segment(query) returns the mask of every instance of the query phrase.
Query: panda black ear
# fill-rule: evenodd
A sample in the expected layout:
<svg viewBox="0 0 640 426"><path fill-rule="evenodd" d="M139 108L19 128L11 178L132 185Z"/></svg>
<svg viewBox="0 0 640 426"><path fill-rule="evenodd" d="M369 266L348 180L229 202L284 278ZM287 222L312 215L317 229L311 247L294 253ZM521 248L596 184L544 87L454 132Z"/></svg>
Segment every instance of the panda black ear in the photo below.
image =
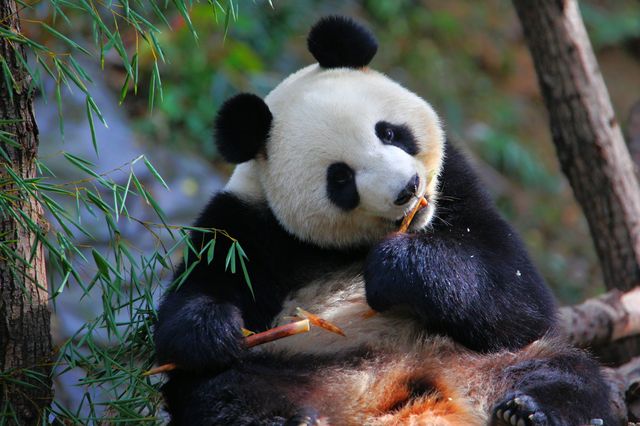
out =
<svg viewBox="0 0 640 426"><path fill-rule="evenodd" d="M342 67L359 68L367 66L375 55L378 46L375 37L368 29L351 19L343 16L327 16L319 20L312 28L307 39L308 48L322 68L338 68Z"/></svg>
<svg viewBox="0 0 640 426"><path fill-rule="evenodd" d="M248 161L254 158L260 150L264 147L271 128L273 117L266 103L258 96L244 92L229 99L219 109L214 126L214 138L219 153L229 162L237 164Z"/></svg>

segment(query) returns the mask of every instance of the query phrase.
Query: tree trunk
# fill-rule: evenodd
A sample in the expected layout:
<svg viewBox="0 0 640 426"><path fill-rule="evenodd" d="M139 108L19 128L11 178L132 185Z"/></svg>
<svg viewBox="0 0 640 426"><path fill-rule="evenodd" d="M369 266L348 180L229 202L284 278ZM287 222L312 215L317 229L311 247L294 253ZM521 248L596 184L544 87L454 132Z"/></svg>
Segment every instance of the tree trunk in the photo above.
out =
<svg viewBox="0 0 640 426"><path fill-rule="evenodd" d="M32 93L29 89L31 78L19 61L18 54L25 58L23 46L0 36L0 57L10 70L13 81L9 88L6 81L11 78L3 73L0 84L0 129L8 133L18 146L0 141L0 147L8 156L10 161L0 155L0 191L15 197L10 206L5 206L0 212L0 238L4 247L0 255L0 423L27 425L38 424L44 408L49 405L52 397L50 370L50 362L52 353L50 333L50 313L48 309L48 295L43 248L31 226L25 226L25 219L11 213L21 211L39 228L43 222L41 206L31 197L20 190L6 170L10 169L22 179L30 179L36 176L35 162L38 144L38 132L33 112ZM16 3L12 0L0 0L0 24L4 29L20 34ZM45 233L38 229L40 237Z"/></svg>
<svg viewBox="0 0 640 426"><path fill-rule="evenodd" d="M576 197L584 209L601 263L607 288L627 290L640 283L640 189L633 170L633 164L626 148L620 127L614 115L610 100L587 35L575 0L540 0L533 7L531 2L524 0L514 0L534 62L542 92L549 114L552 135L563 171L568 177Z"/></svg>
<svg viewBox="0 0 640 426"><path fill-rule="evenodd" d="M631 159L625 143L579 12L576 0L513 0L531 52L545 104L549 112L551 132L561 166L571 185L576 198L583 208L603 271L605 285L610 289L630 290L640 282L640 190ZM633 351L637 353L638 345L629 346L607 360L621 362L628 360Z"/></svg>

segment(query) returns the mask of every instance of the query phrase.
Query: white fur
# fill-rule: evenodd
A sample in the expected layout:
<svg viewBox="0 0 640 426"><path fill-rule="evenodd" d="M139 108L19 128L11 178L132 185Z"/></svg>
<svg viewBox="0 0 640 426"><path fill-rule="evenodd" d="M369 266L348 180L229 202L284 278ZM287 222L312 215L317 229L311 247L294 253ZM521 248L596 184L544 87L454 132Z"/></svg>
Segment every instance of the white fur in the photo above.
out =
<svg viewBox="0 0 640 426"><path fill-rule="evenodd" d="M304 287L290 296L283 304L283 308L273 325L281 325L291 322L291 317L296 315L296 308L300 307L341 328L347 337L313 326L309 332L279 340L263 346L266 350L286 351L313 354L329 354L342 353L346 350L364 348L409 351L421 340L421 327L410 318L400 312L378 313L372 310L366 302L363 277L353 269L339 272L320 279Z"/></svg>
<svg viewBox="0 0 640 426"><path fill-rule="evenodd" d="M264 192L261 185L260 178L255 161L251 161L240 164L236 167L227 184L225 190L244 198L253 201L260 201L264 200Z"/></svg>
<svg viewBox="0 0 640 426"><path fill-rule="evenodd" d="M437 178L442 164L444 137L438 117L429 104L419 97L381 74L372 70L336 69L325 70L313 64L289 76L264 99L275 117L266 148L266 155L238 166L226 189L256 199L266 199L278 220L288 231L302 239L326 247L352 246L377 240L397 228L395 222L414 207L417 199L404 206L396 206L392 201L417 172L421 179L419 194L426 195L435 203ZM326 175L328 166L336 162L346 162L354 171L360 202L353 211L344 212L329 201L326 191ZM417 156L411 156L398 147L383 144L375 134L375 124L380 121L407 125L415 136L420 152ZM413 230L426 226L433 215L433 206L414 221Z"/></svg>

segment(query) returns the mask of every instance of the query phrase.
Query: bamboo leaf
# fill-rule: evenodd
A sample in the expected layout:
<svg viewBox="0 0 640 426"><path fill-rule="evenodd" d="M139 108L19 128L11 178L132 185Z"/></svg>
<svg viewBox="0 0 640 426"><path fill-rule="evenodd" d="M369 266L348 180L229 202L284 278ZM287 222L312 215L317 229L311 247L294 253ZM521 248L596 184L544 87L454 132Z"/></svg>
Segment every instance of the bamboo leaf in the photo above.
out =
<svg viewBox="0 0 640 426"><path fill-rule="evenodd" d="M73 48L78 50L90 56L90 52L84 48L74 41L70 39L58 31L43 22L40 22L43 27L49 32L56 37L63 41L69 45Z"/></svg>
<svg viewBox="0 0 640 426"><path fill-rule="evenodd" d="M254 300L255 300L255 296L251 281L248 272L244 258L246 257L241 255L239 258L245 281L249 289Z"/></svg>
<svg viewBox="0 0 640 426"><path fill-rule="evenodd" d="M207 264L211 264L214 258L215 250L216 238L214 238L210 240L209 245L207 252Z"/></svg>
<svg viewBox="0 0 640 426"><path fill-rule="evenodd" d="M95 152L97 157L99 157L99 153L98 148L96 136L94 124L92 112L92 109L89 102L89 97L87 97L85 102L87 118L89 124L92 143Z"/></svg>
<svg viewBox="0 0 640 426"><path fill-rule="evenodd" d="M144 161L145 165L155 178L167 189L169 189L169 187L161 176L153 166L148 160L145 156Z"/></svg>
<svg viewBox="0 0 640 426"><path fill-rule="evenodd" d="M100 274L107 279L109 279L109 264L107 260L96 250L92 248L92 255L94 259L96 265Z"/></svg>
<svg viewBox="0 0 640 426"><path fill-rule="evenodd" d="M225 270L226 270L230 269L232 273L236 274L235 273L236 269L236 262L235 264L236 256L236 242L234 241L231 245L228 251L225 262Z"/></svg>

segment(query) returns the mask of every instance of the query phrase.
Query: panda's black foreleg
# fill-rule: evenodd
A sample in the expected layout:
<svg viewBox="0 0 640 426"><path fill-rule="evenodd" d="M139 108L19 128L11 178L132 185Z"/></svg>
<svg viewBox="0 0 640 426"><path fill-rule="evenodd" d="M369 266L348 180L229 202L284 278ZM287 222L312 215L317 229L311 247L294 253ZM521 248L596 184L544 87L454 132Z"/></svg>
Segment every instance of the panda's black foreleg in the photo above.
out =
<svg viewBox="0 0 640 426"><path fill-rule="evenodd" d="M393 234L374 247L370 252L365 264L364 273L367 302L375 311L384 311L394 307L406 307L423 323L426 331L449 336L471 349L482 352L520 348L545 334L553 325L555 318L555 304L549 291L522 250L515 248L511 250L501 249L496 245L490 246L482 238L487 231L467 234L466 230L461 230L463 238L457 230L445 234L439 233ZM493 233L506 235L510 232L506 224L499 222L492 227L485 225Z"/></svg>
<svg viewBox="0 0 640 426"><path fill-rule="evenodd" d="M262 359L258 360L248 358L235 368L213 376L200 376L189 373L176 376L162 389L174 426L189 425L215 426L219 425L242 426L317 426L319 417L317 411L301 402L308 385L305 373L294 366Z"/></svg>
<svg viewBox="0 0 640 426"><path fill-rule="evenodd" d="M614 417L610 404L608 387L604 382L598 365L581 352L572 352L545 359L530 360L515 365L504 372L506 380L516 379L514 388L494 405L490 422L490 426L573 426L594 424L621 425L621 420Z"/></svg>

